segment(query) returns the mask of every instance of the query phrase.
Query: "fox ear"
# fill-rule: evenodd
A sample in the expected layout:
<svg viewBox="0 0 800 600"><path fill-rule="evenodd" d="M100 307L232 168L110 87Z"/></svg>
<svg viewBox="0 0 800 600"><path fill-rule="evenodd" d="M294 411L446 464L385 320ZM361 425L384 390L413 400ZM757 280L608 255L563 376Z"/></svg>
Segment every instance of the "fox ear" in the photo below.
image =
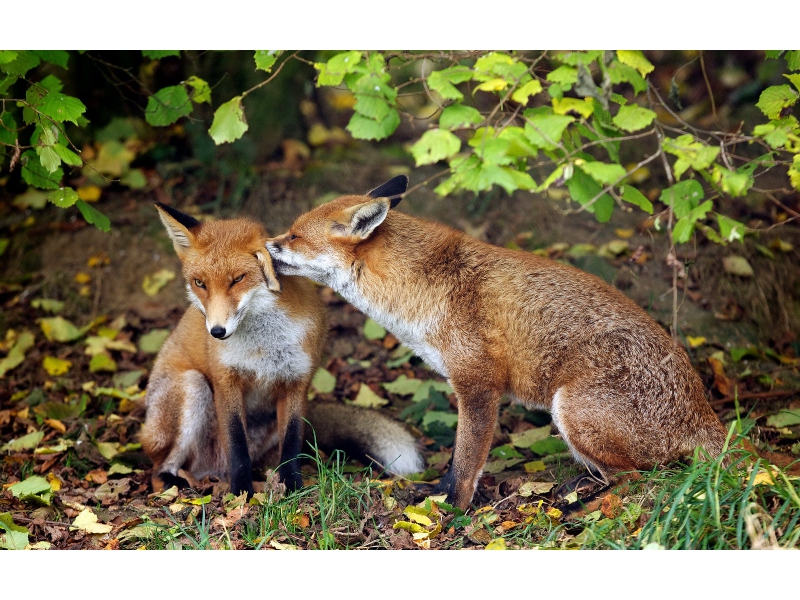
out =
<svg viewBox="0 0 800 600"><path fill-rule="evenodd" d="M391 201L390 208L394 208L401 200L407 189L409 178L405 175L398 175L369 192L367 195L373 198L387 198Z"/></svg>
<svg viewBox="0 0 800 600"><path fill-rule="evenodd" d="M172 241L177 254L180 256L192 247L195 237L190 230L201 224L198 220L175 209L167 206L157 201L154 202L160 217Z"/></svg>
<svg viewBox="0 0 800 600"><path fill-rule="evenodd" d="M267 283L268 289L275 292L280 292L282 288L280 282L277 277L271 257L267 252L257 251L255 254Z"/></svg>
<svg viewBox="0 0 800 600"><path fill-rule="evenodd" d="M357 205L345 210L341 219L337 219L332 231L337 234L347 237L356 237L365 239L371 235L375 228L379 226L385 219L390 208L390 200L385 197L380 197Z"/></svg>

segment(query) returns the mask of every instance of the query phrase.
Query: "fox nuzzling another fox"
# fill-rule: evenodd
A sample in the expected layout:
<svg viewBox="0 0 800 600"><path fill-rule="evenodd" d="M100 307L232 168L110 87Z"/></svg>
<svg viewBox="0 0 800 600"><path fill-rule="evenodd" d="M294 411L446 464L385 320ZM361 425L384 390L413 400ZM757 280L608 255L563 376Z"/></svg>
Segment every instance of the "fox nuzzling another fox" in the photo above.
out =
<svg viewBox="0 0 800 600"><path fill-rule="evenodd" d="M408 179L400 175L365 195L342 196L298 217L288 232L266 243L278 275L303 276L330 287L383 326L450 381L458 400L458 422L452 464L436 490L462 509L468 507L490 448L501 399L504 394L532 409L546 409L575 457L608 482L621 471L645 469L689 455L700 445L713 457L722 453L727 432L706 399L703 385L685 353L645 311L622 293L591 274L530 253L495 247L443 225L426 221L392 210L406 192Z"/></svg>

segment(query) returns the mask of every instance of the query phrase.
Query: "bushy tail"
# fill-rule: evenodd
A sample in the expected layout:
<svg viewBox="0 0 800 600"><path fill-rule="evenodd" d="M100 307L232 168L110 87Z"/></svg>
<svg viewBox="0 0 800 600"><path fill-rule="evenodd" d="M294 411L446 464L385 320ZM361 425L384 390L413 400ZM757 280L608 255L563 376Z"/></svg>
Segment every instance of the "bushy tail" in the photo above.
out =
<svg viewBox="0 0 800 600"><path fill-rule="evenodd" d="M378 463L390 473L402 475L424 471L424 462L413 437L397 422L373 410L349 406L339 403L313 401L308 404L307 418L312 428L306 427L306 438L312 442L316 439L317 446L327 451L338 449L362 459Z"/></svg>

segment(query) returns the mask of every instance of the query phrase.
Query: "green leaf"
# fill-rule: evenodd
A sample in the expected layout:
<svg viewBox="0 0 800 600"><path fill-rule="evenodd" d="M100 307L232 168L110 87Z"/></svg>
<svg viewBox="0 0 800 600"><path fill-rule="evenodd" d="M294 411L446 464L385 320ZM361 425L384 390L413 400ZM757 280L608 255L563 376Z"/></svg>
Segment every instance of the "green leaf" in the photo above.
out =
<svg viewBox="0 0 800 600"><path fill-rule="evenodd" d="M110 221L108 217L84 201L79 199L75 204L81 213L87 223L95 225L96 228L107 233L110 229Z"/></svg>
<svg viewBox="0 0 800 600"><path fill-rule="evenodd" d="M506 460L509 459L520 458L524 458L522 454L517 451L511 444L506 444L501 446L493 448L490 452L490 455L494 457Z"/></svg>
<svg viewBox="0 0 800 600"><path fill-rule="evenodd" d="M61 161L57 153L53 150L52 146L37 146L35 150L39 157L42 166L50 173L54 173L59 167Z"/></svg>
<svg viewBox="0 0 800 600"><path fill-rule="evenodd" d="M768 416L766 422L767 426L779 428L788 427L800 424L800 410L796 409L784 409L775 414Z"/></svg>
<svg viewBox="0 0 800 600"><path fill-rule="evenodd" d="M442 112L439 118L439 128L451 130L478 124L482 122L483 118L480 112L473 107L463 105L459 103L457 103L445 108Z"/></svg>
<svg viewBox="0 0 800 600"><path fill-rule="evenodd" d="M1 447L0 448L0 452L19 452L27 450L31 450L37 447L44 437L44 431L36 431L11 440Z"/></svg>
<svg viewBox="0 0 800 600"><path fill-rule="evenodd" d="M44 492L52 492L51 487L48 481L43 477L34 475L9 487L14 497L21 498L25 496L42 494Z"/></svg>
<svg viewBox="0 0 800 600"><path fill-rule="evenodd" d="M767 87L761 94L759 100L755 105L770 119L779 119L784 108L794 105L798 98L798 92L788 85Z"/></svg>
<svg viewBox="0 0 800 600"><path fill-rule="evenodd" d="M383 339L386 335L386 329L378 323L371 318L367 318L364 325L364 335L367 339L372 340L376 340Z"/></svg>
<svg viewBox="0 0 800 600"><path fill-rule="evenodd" d="M193 102L200 104L201 103L211 103L211 88L205 80L193 75L186 79L185 83L192 88L191 98Z"/></svg>
<svg viewBox="0 0 800 600"><path fill-rule="evenodd" d="M578 70L574 67L566 65L563 65L558 67L546 75L546 80L558 84L564 88L569 89L567 88L578 81Z"/></svg>
<svg viewBox="0 0 800 600"><path fill-rule="evenodd" d="M314 375L314 377L311 381L311 386L321 394L330 394L336 387L336 379L330 371L323 367L319 367Z"/></svg>
<svg viewBox="0 0 800 600"><path fill-rule="evenodd" d="M63 176L63 172L59 166L54 172L49 172L43 167L37 154L32 150L26 150L22 156L22 177L25 182L37 188L44 189L59 189L61 180Z"/></svg>
<svg viewBox="0 0 800 600"><path fill-rule="evenodd" d="M626 170L619 164L608 164L600 162L585 162L580 165L581 169L602 185L608 185L615 184L625 177L627 174Z"/></svg>
<svg viewBox="0 0 800 600"><path fill-rule="evenodd" d="M12 113L8 111L0 113L0 143L10 145L14 145L18 137L17 124Z"/></svg>
<svg viewBox="0 0 800 600"><path fill-rule="evenodd" d="M466 67L452 67L438 71L434 71L428 76L427 81L428 87L441 95L443 99L461 101L464 95L454 86L456 84L471 80L475 73L470 69Z"/></svg>
<svg viewBox="0 0 800 600"><path fill-rule="evenodd" d="M136 169L131 169L124 175L120 178L120 183L134 189L144 189L147 185L147 179L141 169L135 168Z"/></svg>
<svg viewBox="0 0 800 600"><path fill-rule="evenodd" d="M682 217L678 219L673 230L673 240L677 243L684 243L689 241L694 230L695 224L700 219L705 218L706 214L713 208L713 202L709 200L692 210Z"/></svg>
<svg viewBox="0 0 800 600"><path fill-rule="evenodd" d="M6 64L13 61L17 58L18 54L16 51L6 50L0 50L0 65Z"/></svg>
<svg viewBox="0 0 800 600"><path fill-rule="evenodd" d="M564 131L569 124L576 120L570 116L553 114L552 110L548 106L536 109L525 110L526 122L524 129L525 135L532 145L544 149L555 149L559 144Z"/></svg>
<svg viewBox="0 0 800 600"><path fill-rule="evenodd" d="M616 53L620 62L636 69L643 77L654 70L656 68L645 57L641 51L636 51L618 50Z"/></svg>
<svg viewBox="0 0 800 600"><path fill-rule="evenodd" d="M63 68L66 69L68 66L69 53L67 51L59 50L35 50L34 53L42 60Z"/></svg>
<svg viewBox="0 0 800 600"><path fill-rule="evenodd" d="M341 84L345 75L353 72L361 61L362 57L362 53L358 51L350 51L337 54L325 63L315 63L314 66L319 72L317 82L317 86L337 86Z"/></svg>
<svg viewBox="0 0 800 600"><path fill-rule="evenodd" d="M66 147L59 143L57 143L52 146L54 151L63 162L71 166L82 166L83 163L79 155Z"/></svg>
<svg viewBox="0 0 800 600"><path fill-rule="evenodd" d="M635 105L621 106L617 114L612 120L613 124L627 132L634 132L643 129L651 124L656 117L656 113L649 109Z"/></svg>
<svg viewBox="0 0 800 600"><path fill-rule="evenodd" d="M567 444L560 439L550 436L546 438L535 442L528 448L534 453L540 456L560 453L568 450Z"/></svg>
<svg viewBox="0 0 800 600"><path fill-rule="evenodd" d="M29 542L29 531L24 527L14 523L11 513L0 513L0 532L5 532L0 534L0 549L13 550L24 550Z"/></svg>
<svg viewBox="0 0 800 600"><path fill-rule="evenodd" d="M696 170L702 170L708 168L716 158L719 153L720 149L716 147L709 146L699 141L696 141L692 135L686 134L674 139L668 138L664 140L663 145L664 150L678 157L673 167L677 180L690 167Z"/></svg>
<svg viewBox="0 0 800 600"><path fill-rule="evenodd" d="M421 423L422 427L426 429L431 426L433 422L438 422L442 423L448 427L452 428L456 427L458 420L458 415L452 412L436 411L427 411L424 416Z"/></svg>
<svg viewBox="0 0 800 600"><path fill-rule="evenodd" d="M382 387L391 393L405 396L415 394L424 383L422 380L410 378L403 374L398 377L395 381L382 384Z"/></svg>
<svg viewBox="0 0 800 600"><path fill-rule="evenodd" d="M16 57L12 60L4 63L0 63L0 70L10 75L20 77L24 76L27 72L40 64L41 60L33 51L16 51Z"/></svg>
<svg viewBox="0 0 800 600"><path fill-rule="evenodd" d="M138 343L139 350L146 353L153 354L157 353L170 334L170 331L166 329L154 329L140 337Z"/></svg>
<svg viewBox="0 0 800 600"><path fill-rule="evenodd" d="M209 133L216 145L237 140L249 129L244 115L241 96L236 96L218 107L214 114L213 122L209 130Z"/></svg>
<svg viewBox="0 0 800 600"><path fill-rule="evenodd" d="M157 126L166 126L174 123L181 118L190 114L192 109L191 101L184 85L168 86L161 89L153 95L149 97L147 106L145 110L145 119L150 125Z"/></svg>
<svg viewBox="0 0 800 600"><path fill-rule="evenodd" d="M716 215L722 238L729 242L732 242L736 240L743 242L743 238L745 230L744 224L721 214Z"/></svg>
<svg viewBox="0 0 800 600"><path fill-rule="evenodd" d="M0 377L4 377L7 372L15 368L24 362L25 358L25 354L34 344L34 335L27 331L20 333L12 347L4 358L0 359Z"/></svg>
<svg viewBox="0 0 800 600"><path fill-rule="evenodd" d="M521 448L528 448L536 442L545 439L551 435L551 426L547 425L542 427L529 429L521 433L513 433L509 434L511 443L514 447Z"/></svg>
<svg viewBox="0 0 800 600"><path fill-rule="evenodd" d="M60 188L51 192L47 195L47 199L54 204L62 208L66 208L75 204L79 199L77 192L72 187L63 187L65 188Z"/></svg>
<svg viewBox="0 0 800 600"><path fill-rule="evenodd" d="M800 74L784 74L784 77L788 79L794 86L799 92L800 90Z"/></svg>
<svg viewBox="0 0 800 600"><path fill-rule="evenodd" d="M624 185L620 191L620 197L625 201L637 206L649 214L653 214L653 207L652 202L634 187L630 185Z"/></svg>
<svg viewBox="0 0 800 600"><path fill-rule="evenodd" d="M532 79L532 80L519 87L513 92L511 97L513 101L523 104L527 104L529 97L539 93L543 90L541 83L538 79Z"/></svg>
<svg viewBox="0 0 800 600"><path fill-rule="evenodd" d="M647 87L647 83L639 72L634 68L614 60L608 67L607 71L611 82L615 84L624 83L630 83L635 93L638 94L645 91Z"/></svg>
<svg viewBox="0 0 800 600"><path fill-rule="evenodd" d="M601 196L590 205L588 203L594 199L602 190L602 186L599 184L579 167L575 167L572 177L566 183L568 189L573 200L586 207L587 211L594 214L598 222L607 222L610 218L613 212L614 204L613 198L606 193Z"/></svg>
<svg viewBox="0 0 800 600"><path fill-rule="evenodd" d="M734 256L728 256L723 259L723 267L725 272L744 277L752 277L754 274L754 270L745 257L732 255Z"/></svg>
<svg viewBox="0 0 800 600"><path fill-rule="evenodd" d="M692 210L699 205L704 196L703 188L700 183L695 180L686 180L678 183L662 191L659 200L667 205L672 205L675 216L679 219L686 215Z"/></svg>
<svg viewBox="0 0 800 600"><path fill-rule="evenodd" d="M787 66L790 70L795 71L800 70L800 50L795 50L793 51L788 51L785 57L787 64Z"/></svg>
<svg viewBox="0 0 800 600"><path fill-rule="evenodd" d="M712 179L716 184L720 186L725 193L735 197L744 196L753 184L755 180L746 172L737 172L731 171L719 165L714 165L712 175Z"/></svg>
<svg viewBox="0 0 800 600"><path fill-rule="evenodd" d="M417 142L412 145L410 151L416 162L416 166L435 163L448 158L459 152L461 145L461 140L451 132L441 129L434 129L425 132Z"/></svg>
<svg viewBox="0 0 800 600"><path fill-rule="evenodd" d="M37 107L40 112L57 122L69 121L77 125L78 123L77 119L86 111L86 107L79 99L57 92L50 92L45 96Z"/></svg>
<svg viewBox="0 0 800 600"><path fill-rule="evenodd" d="M93 355L90 361L89 368L91 373L100 372L116 372L117 368L117 364L110 355L104 352Z"/></svg>
<svg viewBox="0 0 800 600"><path fill-rule="evenodd" d="M380 140L386 138L394 132L400 123L400 118L398 113L395 109L391 109L385 118L380 121L368 118L356 113L351 118L346 128L351 133L355 139L374 140Z"/></svg>
<svg viewBox="0 0 800 600"><path fill-rule="evenodd" d="M265 71L269 73L282 51L277 50L263 50L255 52L254 61L255 59L256 68Z"/></svg>
<svg viewBox="0 0 800 600"><path fill-rule="evenodd" d="M143 56L152 60L156 60L170 56L180 56L180 51L176 50L142 50Z"/></svg>
<svg viewBox="0 0 800 600"><path fill-rule="evenodd" d="M778 149L783 148L791 140L796 140L800 139L800 127L797 120L793 115L777 120L773 120L768 123L755 126L753 130L754 135L761 136L772 147Z"/></svg>
<svg viewBox="0 0 800 600"><path fill-rule="evenodd" d="M355 112L374 120L381 121L386 117L392 109L383 97L373 94L355 94L356 102L354 108Z"/></svg>

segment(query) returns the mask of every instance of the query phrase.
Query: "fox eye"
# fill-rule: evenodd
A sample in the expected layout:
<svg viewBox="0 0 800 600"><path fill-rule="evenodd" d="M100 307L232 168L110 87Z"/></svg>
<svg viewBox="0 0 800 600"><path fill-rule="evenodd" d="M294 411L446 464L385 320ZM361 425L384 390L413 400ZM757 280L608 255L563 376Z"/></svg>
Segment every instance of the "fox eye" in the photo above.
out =
<svg viewBox="0 0 800 600"><path fill-rule="evenodd" d="M195 279L194 282L197 287L204 289L206 287L203 281L199 279Z"/></svg>
<svg viewBox="0 0 800 600"><path fill-rule="evenodd" d="M231 286L242 281L244 277L244 274L241 275L233 279Z"/></svg>
<svg viewBox="0 0 800 600"><path fill-rule="evenodd" d="M298 236L294 234L289 234L288 241L293 241L298 238Z"/></svg>

